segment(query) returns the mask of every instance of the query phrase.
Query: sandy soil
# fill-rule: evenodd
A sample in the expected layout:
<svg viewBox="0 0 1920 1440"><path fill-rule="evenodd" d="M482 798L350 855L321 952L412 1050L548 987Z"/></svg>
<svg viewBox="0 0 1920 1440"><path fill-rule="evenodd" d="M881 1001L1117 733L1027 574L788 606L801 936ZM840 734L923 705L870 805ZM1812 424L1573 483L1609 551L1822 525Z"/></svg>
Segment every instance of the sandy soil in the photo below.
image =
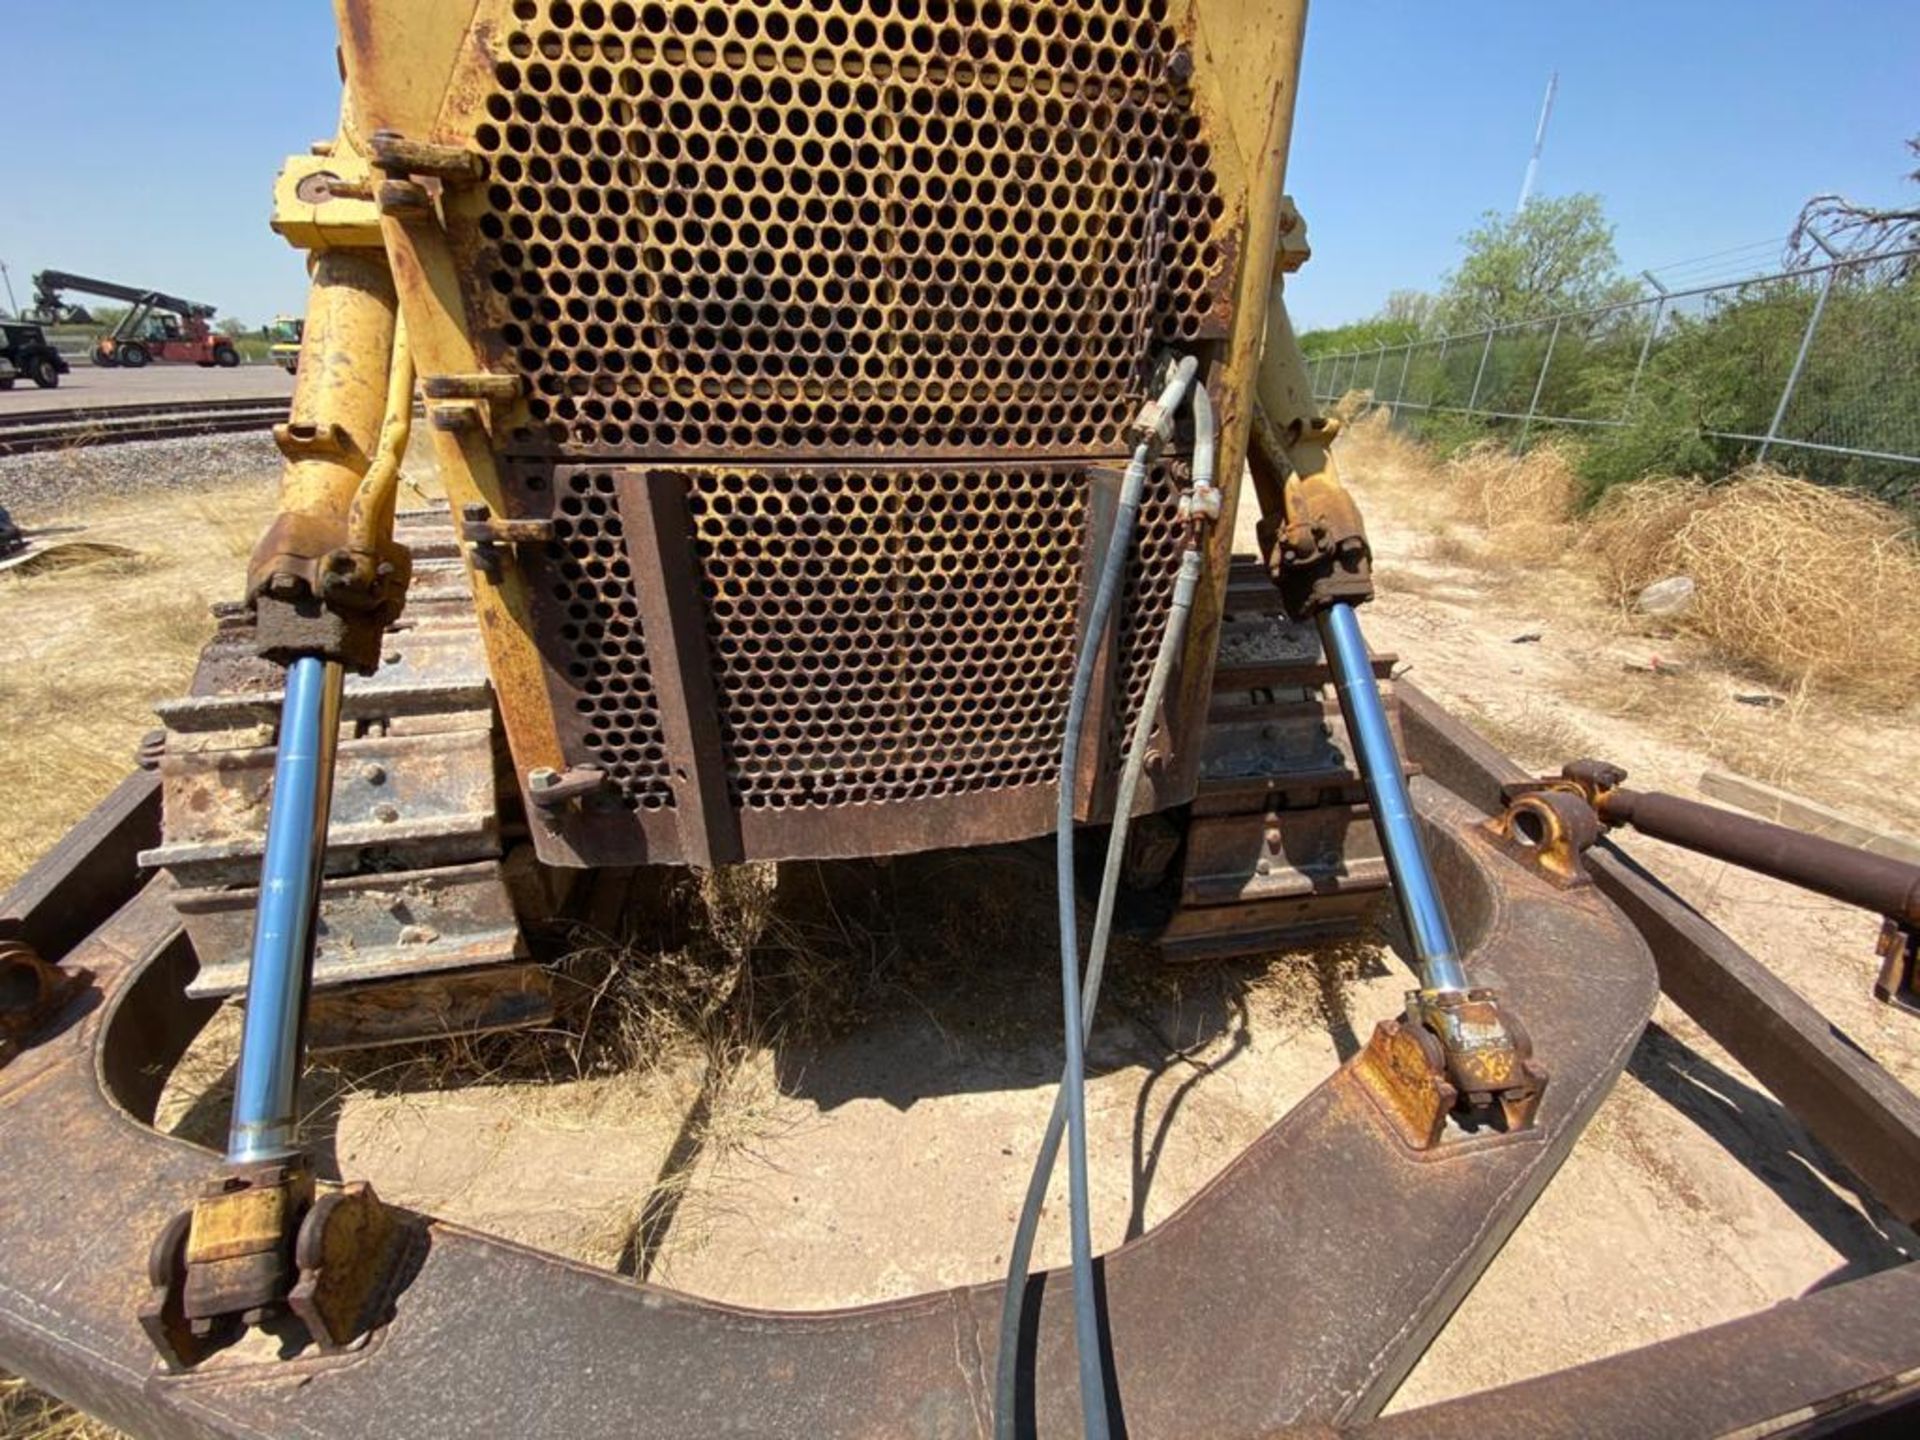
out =
<svg viewBox="0 0 1920 1440"><path fill-rule="evenodd" d="M371 1069L323 1078L311 1127L324 1159L393 1198L594 1263L732 1302L817 1309L996 1276L1050 1099L1058 999L1039 924L1004 897L1046 890L1044 855L995 851L944 877L954 923L979 940L979 965L964 972L902 943L863 1022L834 1040L766 1046L721 1077L692 1057L641 1074L443 1088ZM1664 1009L1587 1136L1393 1402L1401 1409L1628 1348L1739 1314L1914 1254L1915 1237L1874 1210L1793 1120L1678 1013ZM1384 593L1366 617L1372 643L1408 656L1409 674L1532 766L1596 749L1633 769L1635 781L1685 793L1708 763L1784 780L1879 824L1920 825L1889 781L1915 761L1912 727L1804 706L1762 711L1729 698L1754 686L1692 657L1680 676L1647 677L1621 667L1673 643L1632 633L1572 568L1517 573L1436 558L1436 526L1404 495L1366 485L1364 455L1348 454L1379 551ZM1383 950L1177 972L1124 964L1092 1042L1096 1238L1105 1247L1154 1224L1208 1179L1396 1007L1406 974ZM1867 998L1872 925L1854 913L1636 840L1629 847L1833 1015L1839 1025L1910 1083L1920 1079L1920 1030ZM213 1030L173 1086L166 1117L183 1132L212 1139L222 1123L231 1024ZM1042 1264L1065 1260L1064 1209L1055 1199L1039 1245ZM68 626L83 628L96 591L75 579Z"/></svg>

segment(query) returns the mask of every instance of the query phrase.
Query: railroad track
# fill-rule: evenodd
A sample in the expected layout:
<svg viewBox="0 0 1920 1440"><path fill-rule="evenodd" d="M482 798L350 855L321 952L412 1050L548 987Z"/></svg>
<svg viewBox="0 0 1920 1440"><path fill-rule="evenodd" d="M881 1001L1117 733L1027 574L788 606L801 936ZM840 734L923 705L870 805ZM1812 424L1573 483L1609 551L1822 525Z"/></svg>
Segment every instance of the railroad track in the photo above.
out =
<svg viewBox="0 0 1920 1440"><path fill-rule="evenodd" d="M289 402L285 396L240 399L174 401L0 414L0 457L55 449L266 429L286 418Z"/></svg>

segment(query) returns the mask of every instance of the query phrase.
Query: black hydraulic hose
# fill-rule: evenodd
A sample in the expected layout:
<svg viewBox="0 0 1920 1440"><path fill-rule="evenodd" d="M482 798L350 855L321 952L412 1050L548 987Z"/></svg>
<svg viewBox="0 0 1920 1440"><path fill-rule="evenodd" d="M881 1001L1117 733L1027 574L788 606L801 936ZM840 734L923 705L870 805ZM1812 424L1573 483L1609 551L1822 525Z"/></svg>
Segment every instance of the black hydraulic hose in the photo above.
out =
<svg viewBox="0 0 1920 1440"><path fill-rule="evenodd" d="M1072 1234L1076 1333L1084 1434L1091 1440L1104 1440L1109 1431L1092 1274L1090 1207L1087 1188L1084 1092L1084 1047L1098 995L1126 832L1154 718L1182 644L1202 561L1192 546L1184 556L1154 669L1135 725L1121 778L1093 942L1083 983L1080 975L1073 867L1073 783L1078 761L1079 733L1094 667L1121 583L1146 476L1149 445L1138 446L1123 480L1115 524L1078 661L1062 757L1056 858L1061 930L1063 1003L1066 1014L1066 1062L1016 1229L1003 1299L996 1374L995 1435L1010 1440L1017 1432L1016 1402L1019 1337L1034 1240L1064 1130L1069 1140L1069 1206ZM1194 456L1195 489L1211 483L1214 448L1212 410L1203 388L1193 387L1197 435ZM1176 365L1159 400L1164 413L1174 413L1197 373L1197 362L1187 358Z"/></svg>

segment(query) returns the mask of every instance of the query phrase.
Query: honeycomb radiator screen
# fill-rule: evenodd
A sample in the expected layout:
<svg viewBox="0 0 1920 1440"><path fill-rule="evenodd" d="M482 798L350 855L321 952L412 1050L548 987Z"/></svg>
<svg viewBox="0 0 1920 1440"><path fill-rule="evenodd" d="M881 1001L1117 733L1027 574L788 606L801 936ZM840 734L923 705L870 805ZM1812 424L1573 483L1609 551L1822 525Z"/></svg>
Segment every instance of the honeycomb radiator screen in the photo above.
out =
<svg viewBox="0 0 1920 1440"><path fill-rule="evenodd" d="M1193 342L1213 318L1221 255L1211 233L1222 212L1197 122L1165 75L1174 44L1161 0L1018 4L941 0L644 4L519 0L498 43L495 85L476 136L492 178L482 228L498 257L487 279L502 303L499 332L527 380L537 437L574 453L668 456L1106 452L1117 446L1153 341Z"/></svg>
<svg viewBox="0 0 1920 1440"><path fill-rule="evenodd" d="M730 805L747 817L1022 791L1042 802L1055 779L1083 596L1094 468L1121 460L1157 355L1225 339L1235 243L1164 0L735 0L692 3L509 0L498 22L477 31L493 60L474 131L488 174L470 224L475 329L524 382L525 415L498 439L526 503L556 518L556 544L535 569L535 619L570 760L606 770L628 815L670 829L676 804L657 644L637 602L621 476L671 471L685 486L692 576ZM1182 457L1171 453L1150 480L1114 664L1110 734L1130 718L1143 693L1181 542L1175 511ZM1020 811L1028 834L1044 826L1047 800Z"/></svg>

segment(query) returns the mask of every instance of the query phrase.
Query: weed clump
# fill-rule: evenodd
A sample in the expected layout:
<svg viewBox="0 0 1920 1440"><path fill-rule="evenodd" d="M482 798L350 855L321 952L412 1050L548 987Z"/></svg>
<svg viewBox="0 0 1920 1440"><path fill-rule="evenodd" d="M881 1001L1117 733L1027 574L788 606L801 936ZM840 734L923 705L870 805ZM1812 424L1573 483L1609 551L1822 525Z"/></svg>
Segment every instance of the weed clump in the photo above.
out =
<svg viewBox="0 0 1920 1440"><path fill-rule="evenodd" d="M1620 488L1599 507L1588 530L1591 547L1623 601L1665 575L1687 575L1696 583L1695 601L1680 622L1726 656L1793 687L1819 687L1877 704L1900 705L1920 697L1920 624L1912 599L1920 590L1920 544L1897 510L1869 497L1803 480L1757 465L1716 486L1689 480L1652 480Z"/></svg>

